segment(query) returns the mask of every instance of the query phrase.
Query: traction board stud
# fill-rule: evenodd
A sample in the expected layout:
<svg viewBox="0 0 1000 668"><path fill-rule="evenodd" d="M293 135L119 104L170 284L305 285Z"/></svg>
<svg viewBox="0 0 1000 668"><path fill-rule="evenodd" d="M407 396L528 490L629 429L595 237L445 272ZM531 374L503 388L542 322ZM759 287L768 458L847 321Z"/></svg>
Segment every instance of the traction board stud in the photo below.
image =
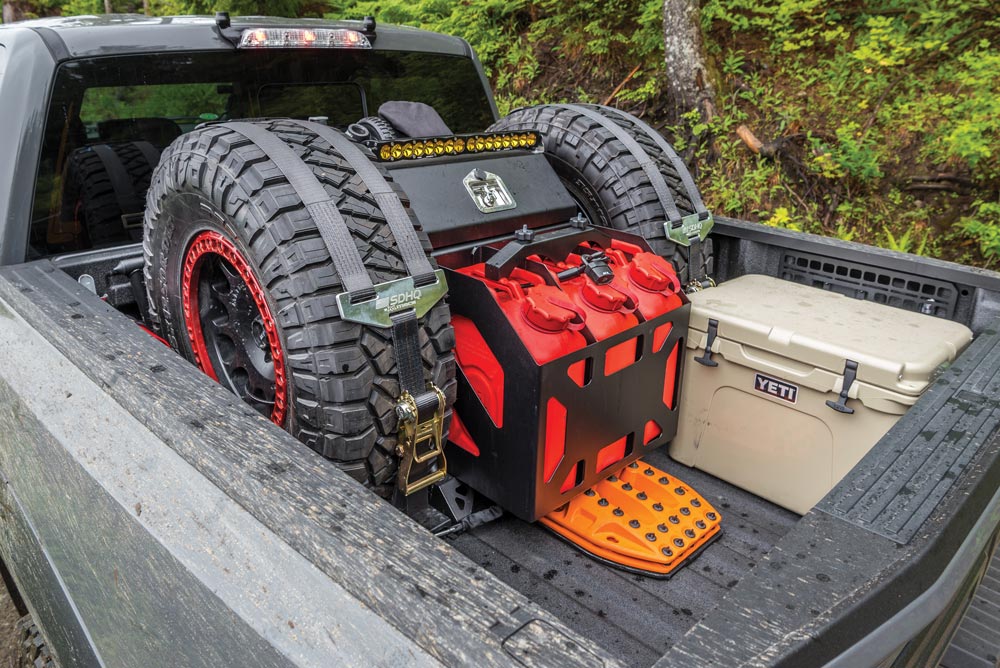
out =
<svg viewBox="0 0 1000 668"><path fill-rule="evenodd" d="M628 465L538 521L561 537L591 556L615 566L651 577L669 577L721 534L721 514L694 490L677 478L640 460Z"/></svg>

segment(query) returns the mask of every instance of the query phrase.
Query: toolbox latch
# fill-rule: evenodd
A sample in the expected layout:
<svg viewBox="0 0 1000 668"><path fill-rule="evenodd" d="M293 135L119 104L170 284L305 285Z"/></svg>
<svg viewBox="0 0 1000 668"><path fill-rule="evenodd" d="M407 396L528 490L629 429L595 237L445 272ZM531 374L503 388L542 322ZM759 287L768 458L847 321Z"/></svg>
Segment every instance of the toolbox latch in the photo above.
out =
<svg viewBox="0 0 1000 668"><path fill-rule="evenodd" d="M712 359L712 347L717 336L718 332L718 321L714 319L709 319L708 324L708 334L704 354L700 357L695 357L695 361L707 367L717 367L718 363Z"/></svg>
<svg viewBox="0 0 1000 668"><path fill-rule="evenodd" d="M843 385L837 401L827 400L826 405L839 412L847 414L854 414L854 409L845 405L848 398L849 391L857 375L858 363L851 360L846 360L843 376Z"/></svg>

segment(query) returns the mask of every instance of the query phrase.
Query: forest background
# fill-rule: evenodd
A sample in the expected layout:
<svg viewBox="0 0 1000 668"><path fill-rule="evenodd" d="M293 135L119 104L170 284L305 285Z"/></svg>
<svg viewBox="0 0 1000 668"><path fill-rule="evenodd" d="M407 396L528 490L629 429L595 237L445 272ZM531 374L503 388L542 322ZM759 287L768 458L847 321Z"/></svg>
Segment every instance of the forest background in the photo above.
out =
<svg viewBox="0 0 1000 668"><path fill-rule="evenodd" d="M991 0L541 0L4 0L4 21L40 16L135 12L157 15L210 14L219 9L238 14L340 18L376 17L379 22L404 24L464 37L476 49L492 81L501 113L528 103L576 101L609 104L643 117L672 141L690 164L709 207L719 214L993 268L1000 266L1000 6Z"/></svg>

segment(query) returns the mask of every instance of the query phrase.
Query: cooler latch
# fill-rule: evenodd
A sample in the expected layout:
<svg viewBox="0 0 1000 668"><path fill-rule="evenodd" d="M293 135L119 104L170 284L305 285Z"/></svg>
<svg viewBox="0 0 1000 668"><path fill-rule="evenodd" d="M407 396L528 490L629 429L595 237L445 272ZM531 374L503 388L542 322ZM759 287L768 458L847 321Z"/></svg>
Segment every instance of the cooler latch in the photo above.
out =
<svg viewBox="0 0 1000 668"><path fill-rule="evenodd" d="M712 347L717 336L719 322L713 318L708 321L708 331L707 340L703 356L694 358L696 362L705 366L712 367L717 367L718 363L712 359Z"/></svg>
<svg viewBox="0 0 1000 668"><path fill-rule="evenodd" d="M845 405L848 398L849 391L857 376L858 363L851 360L846 360L844 369L842 389L836 402L831 400L826 400L826 405L839 412L847 414L854 414L854 409Z"/></svg>

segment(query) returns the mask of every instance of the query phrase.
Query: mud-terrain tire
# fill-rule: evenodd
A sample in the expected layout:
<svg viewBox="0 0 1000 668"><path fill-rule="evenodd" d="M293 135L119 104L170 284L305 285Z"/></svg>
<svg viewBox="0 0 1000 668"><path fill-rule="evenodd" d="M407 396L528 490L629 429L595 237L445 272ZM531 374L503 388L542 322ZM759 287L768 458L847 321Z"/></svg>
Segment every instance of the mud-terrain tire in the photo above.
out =
<svg viewBox="0 0 1000 668"><path fill-rule="evenodd" d="M153 328L187 358L206 370L195 354L190 323L196 322L205 342L216 324L203 328L203 316L222 300L247 300L233 274L247 287L264 331L254 331L254 341L272 362L273 404L267 403L268 396L240 386L241 376L221 363L226 350L217 346L214 358L204 349L207 364L223 376L220 381L296 437L337 464L350 475L385 497L392 491L397 469L395 400L400 395L391 331L340 320L334 299L343 288L316 222L274 161L246 137L222 124L194 131L176 140L164 153L147 198L144 245L145 273ZM374 284L408 275L382 211L354 168L325 140L293 121L255 121L290 148L312 171L342 215ZM455 399L454 335L447 304L442 300L420 320L420 345L425 378L444 390L449 408ZM208 288L192 275L199 261L211 268ZM198 317L185 317L184 294L209 310L196 310ZM220 328L242 319L215 309ZM426 252L431 248L399 190ZM278 411L279 379L284 378L285 411ZM238 354L256 355L251 343L245 340ZM184 293L185 267L192 270Z"/></svg>
<svg viewBox="0 0 1000 668"><path fill-rule="evenodd" d="M545 155L563 183L593 223L638 234L648 241L655 252L671 260L680 274L685 275L688 253L666 238L662 225L668 217L653 185L637 159L612 132L593 119L568 106L552 104L517 109L491 126L490 131L536 131L542 136ZM581 105L609 119L630 135L652 159L665 180L680 213L687 216L695 212L678 170L664 152L631 115L597 105ZM712 275L712 249L710 237L702 245L702 276Z"/></svg>
<svg viewBox="0 0 1000 668"><path fill-rule="evenodd" d="M102 145L109 149L103 161L93 146L87 146L76 150L70 155L67 164L61 216L63 220L78 220L86 236L84 242L86 247L98 247L130 241L139 241L142 233L142 215L145 196L159 152L151 143L141 147L137 141ZM124 177L116 188L105 160L115 161L113 168L122 170ZM124 226L122 215L135 215L136 226L129 229Z"/></svg>
<svg viewBox="0 0 1000 668"><path fill-rule="evenodd" d="M16 622L16 628L18 636L19 650L18 655L20 662L17 668L56 668L56 664L51 655L38 627L34 622L31 615L26 615Z"/></svg>

